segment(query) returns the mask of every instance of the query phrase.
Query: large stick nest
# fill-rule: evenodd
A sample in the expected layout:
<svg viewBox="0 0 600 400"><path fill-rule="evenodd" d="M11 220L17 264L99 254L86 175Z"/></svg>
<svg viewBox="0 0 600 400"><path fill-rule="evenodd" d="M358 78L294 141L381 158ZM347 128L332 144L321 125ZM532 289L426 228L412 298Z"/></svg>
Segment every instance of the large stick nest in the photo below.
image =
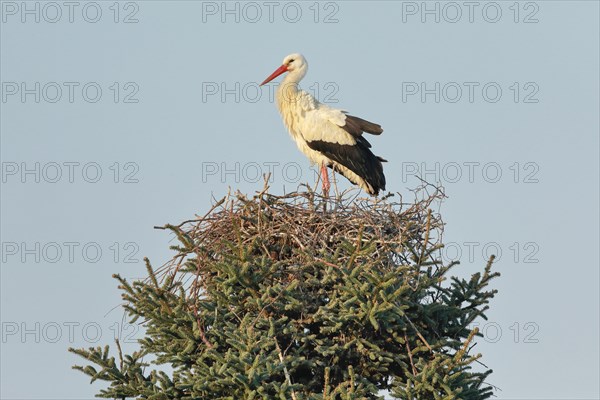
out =
<svg viewBox="0 0 600 400"><path fill-rule="evenodd" d="M331 266L327 256L338 252L337 262L342 265L351 255L340 255L338 250L342 241L359 241L364 245L375 243L371 259L389 260L389 268L402 264L434 265L439 262L433 259L431 249L439 248L444 225L438 213L432 211L432 207L439 205L445 196L441 188L426 183L413 191L414 200L404 203L401 195L389 194L382 198L358 198L359 192L355 189L330 197L321 194L304 185L302 190L283 195L270 194L268 185L261 191L250 197L240 193L230 194L215 203L206 215L174 225L162 227L173 230L185 246L172 246L179 253L156 272L161 276L182 284L196 293L203 288L205 279L210 272L206 267L210 262L218 261L224 252L231 251L224 243L236 244L238 248L252 247L255 255L265 255L289 266L302 265L308 262L319 262ZM192 263L188 255L195 256Z"/></svg>

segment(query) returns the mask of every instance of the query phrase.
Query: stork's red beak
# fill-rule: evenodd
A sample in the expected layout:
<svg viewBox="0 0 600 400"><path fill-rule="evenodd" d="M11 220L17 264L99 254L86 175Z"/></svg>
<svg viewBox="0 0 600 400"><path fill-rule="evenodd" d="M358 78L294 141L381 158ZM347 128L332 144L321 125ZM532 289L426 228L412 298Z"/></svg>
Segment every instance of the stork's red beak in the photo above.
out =
<svg viewBox="0 0 600 400"><path fill-rule="evenodd" d="M287 72L287 67L286 65L282 65L277 69L259 85L261 86L269 82L278 76L284 73L285 72Z"/></svg>

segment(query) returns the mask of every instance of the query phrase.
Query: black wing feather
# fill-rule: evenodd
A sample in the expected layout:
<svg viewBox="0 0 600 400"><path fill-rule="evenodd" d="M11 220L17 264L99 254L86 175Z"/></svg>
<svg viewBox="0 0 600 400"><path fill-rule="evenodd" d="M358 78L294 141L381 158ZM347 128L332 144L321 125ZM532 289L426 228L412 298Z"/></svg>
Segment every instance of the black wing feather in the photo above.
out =
<svg viewBox="0 0 600 400"><path fill-rule="evenodd" d="M363 137L358 137L356 145L345 145L323 141L311 141L306 143L310 148L321 153L330 159L344 166L365 180L373 189L373 195L377 195L380 190L385 190L385 177L383 173L382 158L376 156L371 152L369 143ZM355 184L358 183L345 176L348 180Z"/></svg>

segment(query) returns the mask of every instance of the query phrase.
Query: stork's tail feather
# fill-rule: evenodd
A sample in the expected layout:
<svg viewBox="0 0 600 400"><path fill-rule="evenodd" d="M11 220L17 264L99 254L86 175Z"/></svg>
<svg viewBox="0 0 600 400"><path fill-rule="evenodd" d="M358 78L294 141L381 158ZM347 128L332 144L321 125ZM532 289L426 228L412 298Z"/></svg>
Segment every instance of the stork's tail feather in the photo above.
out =
<svg viewBox="0 0 600 400"><path fill-rule="evenodd" d="M372 196L377 196L381 190L385 190L385 177L382 169L375 171L375 174L363 177L358 175L354 172L341 164L328 165L331 168L345 177L351 183L360 187Z"/></svg>
<svg viewBox="0 0 600 400"><path fill-rule="evenodd" d="M382 161L385 162L381 157L374 156L375 159L373 165L374 168L369 170L369 173L363 178L373 190L366 190L371 195L378 195L380 190L385 190L386 183L385 176L383 170Z"/></svg>

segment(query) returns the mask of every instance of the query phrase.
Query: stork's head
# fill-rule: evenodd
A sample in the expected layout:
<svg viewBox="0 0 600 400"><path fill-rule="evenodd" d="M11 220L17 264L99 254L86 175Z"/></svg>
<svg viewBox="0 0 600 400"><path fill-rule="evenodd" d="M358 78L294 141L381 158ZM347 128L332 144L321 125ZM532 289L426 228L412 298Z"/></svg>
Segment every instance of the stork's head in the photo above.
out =
<svg viewBox="0 0 600 400"><path fill-rule="evenodd" d="M289 72L290 78L296 82L300 81L304 76L307 72L308 66L307 62L303 55L298 53L294 53L285 57L281 66L277 69L268 77L261 83L261 86L269 82L278 76L286 72Z"/></svg>

